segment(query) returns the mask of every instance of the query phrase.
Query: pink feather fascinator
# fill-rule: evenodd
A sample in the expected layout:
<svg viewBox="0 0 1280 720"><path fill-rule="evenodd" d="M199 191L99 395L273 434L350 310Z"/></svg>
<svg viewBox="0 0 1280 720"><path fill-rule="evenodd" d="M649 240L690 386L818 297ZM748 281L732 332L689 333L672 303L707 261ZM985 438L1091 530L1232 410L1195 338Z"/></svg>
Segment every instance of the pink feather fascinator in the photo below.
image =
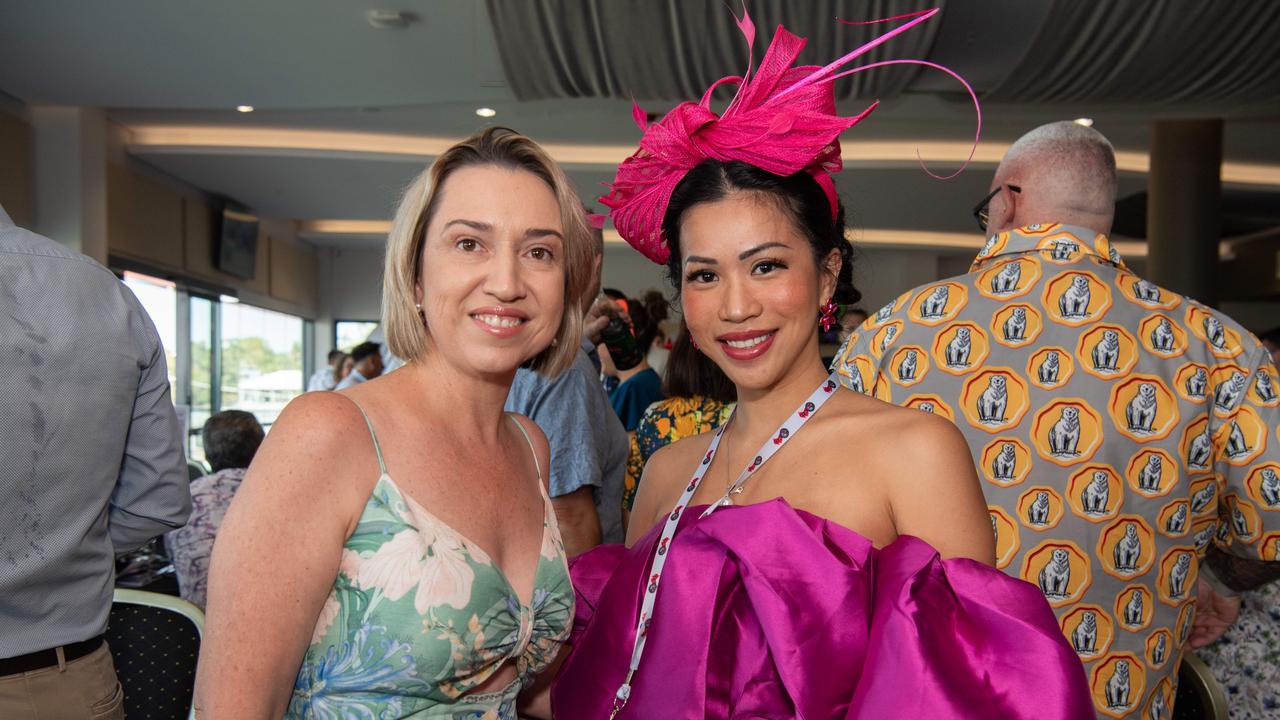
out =
<svg viewBox="0 0 1280 720"><path fill-rule="evenodd" d="M742 76L725 77L710 86L698 103L683 102L651 125L639 105L633 103L633 117L643 133L639 149L621 164L608 194L601 198L622 238L657 264L667 262L670 251L661 227L672 192L689 171L704 160L741 161L778 175L791 175L804 169L816 180L826 194L834 217L840 207L832 175L842 169L839 135L868 117L879 101L854 116L842 116L836 113L833 82L842 77L885 65L910 64L929 66L950 74L965 85L977 109L978 99L965 79L943 66L921 60L888 60L841 71L844 66L892 38L937 15L938 8L890 18L847 25L907 21L825 66L792 66L807 42L779 25L758 69L752 74L751 64ZM737 93L719 116L710 107L713 91L724 84L737 84ZM737 23L745 39L750 57L756 29L744 7L743 16ZM981 128L980 110L974 148Z"/></svg>

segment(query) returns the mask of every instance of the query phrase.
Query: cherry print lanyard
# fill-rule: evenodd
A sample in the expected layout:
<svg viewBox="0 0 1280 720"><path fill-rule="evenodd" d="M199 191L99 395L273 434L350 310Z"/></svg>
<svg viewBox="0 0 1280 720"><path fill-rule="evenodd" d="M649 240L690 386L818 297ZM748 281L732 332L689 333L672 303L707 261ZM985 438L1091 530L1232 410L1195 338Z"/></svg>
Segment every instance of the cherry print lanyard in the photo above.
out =
<svg viewBox="0 0 1280 720"><path fill-rule="evenodd" d="M718 430L712 440L707 452L672 512L668 515L648 574L649 578L638 621L629 670L626 679L617 691L610 718L614 718L629 700L632 678L638 667L645 648L662 571L665 565L668 549L684 510L695 493L714 457L723 434L730 424L727 420ZM817 388L797 411L791 414L770 439L766 441L748 466L720 499L710 505L700 517L706 517L721 507L732 504L732 496L741 493L745 484L755 472L759 470L834 393L838 385L834 372Z"/></svg>

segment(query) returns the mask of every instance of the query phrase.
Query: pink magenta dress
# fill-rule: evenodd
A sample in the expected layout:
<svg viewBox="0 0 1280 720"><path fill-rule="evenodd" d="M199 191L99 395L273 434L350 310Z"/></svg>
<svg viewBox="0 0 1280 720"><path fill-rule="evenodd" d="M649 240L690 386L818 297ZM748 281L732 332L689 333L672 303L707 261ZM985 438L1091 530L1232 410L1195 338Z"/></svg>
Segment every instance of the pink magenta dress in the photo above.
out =
<svg viewBox="0 0 1280 720"><path fill-rule="evenodd" d="M1095 717L1083 669L1039 589L968 558L944 560L926 543L908 535L879 550L857 533L777 500L752 505L723 507L704 519L693 507L682 517L666 563L644 655L619 719L888 718L1035 718L1039 720ZM573 648L552 689L556 720L608 719L616 691L626 676L648 570L660 533L661 523L629 549L619 545L602 546L572 561L571 574L576 593L576 618L569 643Z"/></svg>

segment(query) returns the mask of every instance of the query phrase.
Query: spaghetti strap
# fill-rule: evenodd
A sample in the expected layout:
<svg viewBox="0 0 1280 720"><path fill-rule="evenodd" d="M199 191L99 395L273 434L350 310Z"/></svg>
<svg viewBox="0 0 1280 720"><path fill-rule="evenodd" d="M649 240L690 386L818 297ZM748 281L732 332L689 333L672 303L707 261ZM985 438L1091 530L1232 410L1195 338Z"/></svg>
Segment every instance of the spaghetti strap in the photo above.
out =
<svg viewBox="0 0 1280 720"><path fill-rule="evenodd" d="M349 400L355 405L363 418L369 432L375 451L380 471L380 475L387 475L387 470L376 434L369 418L359 403L344 394L338 393L334 393Z"/></svg>
<svg viewBox="0 0 1280 720"><path fill-rule="evenodd" d="M511 413L507 413L507 417L517 426L529 447L535 464L535 467L540 487L543 483L543 479L538 458L530 437L520 421L516 419L515 415Z"/></svg>

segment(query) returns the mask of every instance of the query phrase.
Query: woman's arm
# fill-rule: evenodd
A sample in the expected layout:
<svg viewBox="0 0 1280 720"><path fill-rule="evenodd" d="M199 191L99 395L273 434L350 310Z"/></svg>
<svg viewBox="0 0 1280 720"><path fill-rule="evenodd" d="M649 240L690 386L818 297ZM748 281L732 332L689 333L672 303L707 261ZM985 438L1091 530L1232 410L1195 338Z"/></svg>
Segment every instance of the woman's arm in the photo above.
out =
<svg viewBox="0 0 1280 720"><path fill-rule="evenodd" d="M218 532L210 568L207 617L196 682L195 704L203 720L280 718L287 709L293 685L319 615L338 572L342 548L356 518L360 492L367 494L377 474L377 463L362 420L351 402L333 393L313 393L294 400L280 416L258 452Z"/></svg>
<svg viewBox="0 0 1280 720"><path fill-rule="evenodd" d="M990 517L967 443L957 428L945 419L919 412L920 417L911 419L909 428L897 436L901 439L892 451L895 467L889 495L896 530L899 535L912 535L929 543L943 558L966 557L994 566L995 546Z"/></svg>

